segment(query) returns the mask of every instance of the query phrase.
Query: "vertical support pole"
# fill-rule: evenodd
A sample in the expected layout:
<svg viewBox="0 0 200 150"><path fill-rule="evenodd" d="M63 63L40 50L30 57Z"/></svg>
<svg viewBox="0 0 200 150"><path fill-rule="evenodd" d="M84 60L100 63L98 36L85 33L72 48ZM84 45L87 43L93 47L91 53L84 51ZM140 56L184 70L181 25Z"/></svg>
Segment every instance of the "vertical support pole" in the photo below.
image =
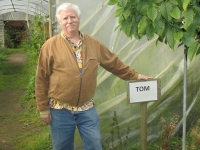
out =
<svg viewBox="0 0 200 150"><path fill-rule="evenodd" d="M28 0L27 4L26 15L27 26L29 30L29 16L28 12L29 10L29 6L30 0Z"/></svg>
<svg viewBox="0 0 200 150"><path fill-rule="evenodd" d="M52 9L51 4L52 6L51 1L52 0L49 0L49 37L52 37Z"/></svg>
<svg viewBox="0 0 200 150"><path fill-rule="evenodd" d="M186 142L186 124L187 110L186 106L187 92L187 46L184 46L184 84L183 99L183 130L182 145L182 150L185 150Z"/></svg>
<svg viewBox="0 0 200 150"><path fill-rule="evenodd" d="M142 102L141 105L141 150L147 150L147 102Z"/></svg>

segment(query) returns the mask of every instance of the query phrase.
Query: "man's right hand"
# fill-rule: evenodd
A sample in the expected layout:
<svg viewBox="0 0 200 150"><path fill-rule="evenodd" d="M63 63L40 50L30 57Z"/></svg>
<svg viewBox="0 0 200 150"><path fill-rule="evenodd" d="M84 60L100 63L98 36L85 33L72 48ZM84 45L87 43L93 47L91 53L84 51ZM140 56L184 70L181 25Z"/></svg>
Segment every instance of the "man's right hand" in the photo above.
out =
<svg viewBox="0 0 200 150"><path fill-rule="evenodd" d="M45 125L50 125L51 118L51 114L50 113L48 114L40 114L41 120L45 122L47 124Z"/></svg>

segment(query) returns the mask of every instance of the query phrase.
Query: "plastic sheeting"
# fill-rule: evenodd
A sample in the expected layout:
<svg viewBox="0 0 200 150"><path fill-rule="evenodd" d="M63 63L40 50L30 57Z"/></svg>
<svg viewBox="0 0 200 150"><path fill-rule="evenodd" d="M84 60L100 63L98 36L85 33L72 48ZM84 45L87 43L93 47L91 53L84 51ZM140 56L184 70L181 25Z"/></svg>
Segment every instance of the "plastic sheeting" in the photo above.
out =
<svg viewBox="0 0 200 150"><path fill-rule="evenodd" d="M1 5L0 14L0 44L1 42L4 46L4 25L5 25L7 21L12 20L12 21L16 20L20 21L25 20L27 21L27 25L30 20L32 20L33 16L36 15L48 16L49 14L49 5L48 0L0 0L0 7ZM52 7L54 7L55 1L52 3Z"/></svg>
<svg viewBox="0 0 200 150"><path fill-rule="evenodd" d="M49 14L48 11L49 6L48 4L48 0L0 0L0 4L1 8L0 11L0 15L12 12L23 12L27 14L33 15L38 14L46 16Z"/></svg>
<svg viewBox="0 0 200 150"><path fill-rule="evenodd" d="M162 131L162 124L160 120L162 117L169 125L174 117L179 116L180 118L175 132L182 127L183 76L184 66L183 60L184 56L184 50L183 46L175 48L177 50L171 50L167 45L160 43L156 44L155 38L149 41L145 38L144 38L139 41L134 39L135 38L130 39L124 34L118 30L114 31L118 24L117 20L114 16L115 6L108 6L105 0L89 0L85 1L75 0L69 0L67 1L78 5L82 11L81 16L81 23L80 28L81 32L92 35L98 39L112 51L118 55L121 60L139 72L146 75L161 79L162 97L160 101L148 103L148 119L147 140L151 141L159 138ZM94 98L96 107L100 116L101 131L103 139L103 144L109 146L113 144L117 147L119 140L117 134L118 130L120 133L120 137L123 142L128 135L128 142L127 146L131 146L137 143L140 143L140 104L128 104L127 99L127 83L111 74L100 67L98 77L98 84ZM191 125L190 121L194 121L197 116L195 109L198 107L197 102L199 98L200 91L198 87L200 80L198 65L199 60L199 56L189 64L188 62L188 82L187 105L188 115L193 115L188 120L188 127ZM116 112L119 129L112 135L111 130L115 127L111 124L113 123L114 112ZM81 141L77 133L76 138L76 149L81 149ZM58 4L65 2L64 0L58 0ZM126 130L130 127L130 131Z"/></svg>

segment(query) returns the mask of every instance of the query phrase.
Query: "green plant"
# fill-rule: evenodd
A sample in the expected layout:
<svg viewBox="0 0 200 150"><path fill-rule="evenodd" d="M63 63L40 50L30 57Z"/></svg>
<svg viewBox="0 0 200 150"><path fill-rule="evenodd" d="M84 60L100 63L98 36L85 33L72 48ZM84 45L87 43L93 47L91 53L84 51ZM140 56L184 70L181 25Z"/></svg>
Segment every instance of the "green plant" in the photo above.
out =
<svg viewBox="0 0 200 150"><path fill-rule="evenodd" d="M187 149L194 150L200 149L200 132L199 134L200 128L200 120L198 120L196 125L192 128L190 130L187 135L187 139L188 139L186 143L186 145Z"/></svg>
<svg viewBox="0 0 200 150"><path fill-rule="evenodd" d="M28 132L25 134L19 137L18 138L15 142L17 145L15 148L17 150L52 150L52 147L50 133L46 131L50 129L48 128L44 128L39 130L42 132L35 132L35 134L30 134L32 133Z"/></svg>
<svg viewBox="0 0 200 150"><path fill-rule="evenodd" d="M163 117L161 118L161 122L163 127L163 131L161 137L163 141L162 145L162 149L165 150L171 149L170 144L172 136L172 134L174 131L179 120L179 116L173 116L175 117L171 119L170 123L166 123L165 119Z"/></svg>
<svg viewBox="0 0 200 150"><path fill-rule="evenodd" d="M163 131L162 129L161 137L157 140L148 145L148 149L151 150L181 150L181 146L182 142L181 137L180 138L177 134L177 136L172 136L172 135L175 130L180 117L176 115L177 116L172 117L170 121L166 121L164 117L161 117L161 121L162 127Z"/></svg>
<svg viewBox="0 0 200 150"><path fill-rule="evenodd" d="M4 30L5 46L9 48L15 48L20 46L21 41L25 38L26 38L27 34L26 33L26 22L24 21L8 21L5 23Z"/></svg>
<svg viewBox="0 0 200 150"><path fill-rule="evenodd" d="M127 146L128 137L129 138L130 129L129 125L127 128L127 132L126 137L122 137L120 132L120 128L118 124L118 121L116 111L114 111L113 121L111 125L110 136L111 134L111 142L107 141L103 144L103 149L110 150L110 149L121 150L129 148Z"/></svg>
<svg viewBox="0 0 200 150"><path fill-rule="evenodd" d="M5 61L7 57L8 51L7 53L7 48L3 47L0 47L0 63L2 63L2 61Z"/></svg>
<svg viewBox="0 0 200 150"><path fill-rule="evenodd" d="M28 30L29 33L31 33L31 37L27 39L24 39L21 45L27 55L27 63L26 67L30 69L29 72L29 80L25 83L29 83L27 85L27 90L26 94L20 102L21 106L26 110L24 112L20 114L20 121L28 124L38 128L39 131L44 128L44 132L36 132L36 134L32 135L30 135L32 132L25 134L21 135L16 141L16 149L37 150L51 150L52 148L51 142L51 138L49 132L49 128L40 120L39 115L35 101L35 96L34 92L35 84L35 72L38 58L40 49L43 44L47 39L48 38L45 27L46 28L45 24L46 24L45 18L41 16L35 15L33 20L32 21Z"/></svg>
<svg viewBox="0 0 200 150"><path fill-rule="evenodd" d="M115 17L118 17L119 28L129 37L133 36L137 39L141 39L143 36L147 36L148 40L152 39L156 34L158 41L168 44L170 48L174 49L177 42L183 44L189 48L188 55L190 60L192 60L194 56L199 54L200 52L200 4L199 0L164 0L166 1L160 0L134 0L136 1L128 0L109 0L108 3L110 5L116 5L117 9L115 12Z"/></svg>
<svg viewBox="0 0 200 150"><path fill-rule="evenodd" d="M31 76L28 87L27 92L25 99L25 100L29 101L28 100L34 99L35 95L34 94L35 81L34 83L35 76L35 72L38 58L41 47L46 40L48 39L48 34L44 31L46 31L46 19L48 19L41 16L37 15L36 14L31 22L30 26L28 30L31 34L31 35L30 39L24 39L21 46L23 47L23 48L27 53L28 57L30 61L30 68L32 68L31 71Z"/></svg>

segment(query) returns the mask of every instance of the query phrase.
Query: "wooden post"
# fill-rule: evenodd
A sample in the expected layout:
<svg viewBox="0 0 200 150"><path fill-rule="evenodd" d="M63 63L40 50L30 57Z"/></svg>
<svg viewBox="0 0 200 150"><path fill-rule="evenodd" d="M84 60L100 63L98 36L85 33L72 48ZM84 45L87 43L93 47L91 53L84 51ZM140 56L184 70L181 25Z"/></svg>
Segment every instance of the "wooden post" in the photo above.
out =
<svg viewBox="0 0 200 150"><path fill-rule="evenodd" d="M147 150L147 102L142 102L141 105L141 150Z"/></svg>

